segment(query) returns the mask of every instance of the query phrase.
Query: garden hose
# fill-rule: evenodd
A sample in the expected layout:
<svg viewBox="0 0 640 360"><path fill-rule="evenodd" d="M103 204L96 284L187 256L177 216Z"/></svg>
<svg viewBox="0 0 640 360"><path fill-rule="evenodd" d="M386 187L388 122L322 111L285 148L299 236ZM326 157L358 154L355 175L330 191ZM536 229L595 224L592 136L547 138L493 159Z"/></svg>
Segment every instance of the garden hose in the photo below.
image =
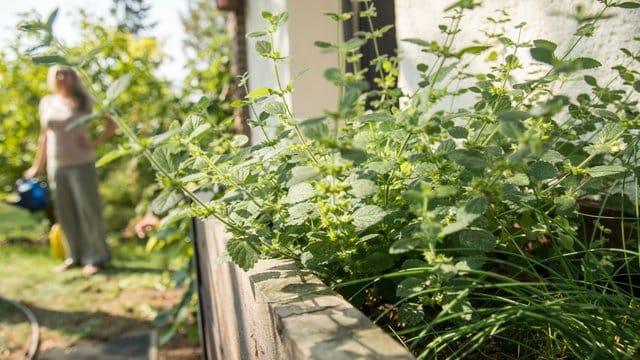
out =
<svg viewBox="0 0 640 360"><path fill-rule="evenodd" d="M31 345L25 359L29 360L33 360L38 350L40 333L39 329L39 325L35 316L31 310L21 303L10 299L5 298L0 295L0 299L14 306L23 312L26 316L31 325L32 331L31 341Z"/></svg>

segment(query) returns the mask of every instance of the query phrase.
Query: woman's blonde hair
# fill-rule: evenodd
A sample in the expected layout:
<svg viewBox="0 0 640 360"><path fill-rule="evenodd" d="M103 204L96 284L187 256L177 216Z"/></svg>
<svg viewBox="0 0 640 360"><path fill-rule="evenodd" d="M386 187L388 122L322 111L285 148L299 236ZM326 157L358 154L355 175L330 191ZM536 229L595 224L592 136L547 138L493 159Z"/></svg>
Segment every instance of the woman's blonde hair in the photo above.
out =
<svg viewBox="0 0 640 360"><path fill-rule="evenodd" d="M61 72L67 74L73 77L74 81L74 85L70 92L70 98L72 107L84 113L90 113L92 108L91 98L82 83L76 71L70 67L58 65L50 66L47 76L47 84L51 92L59 92L58 81L58 76Z"/></svg>

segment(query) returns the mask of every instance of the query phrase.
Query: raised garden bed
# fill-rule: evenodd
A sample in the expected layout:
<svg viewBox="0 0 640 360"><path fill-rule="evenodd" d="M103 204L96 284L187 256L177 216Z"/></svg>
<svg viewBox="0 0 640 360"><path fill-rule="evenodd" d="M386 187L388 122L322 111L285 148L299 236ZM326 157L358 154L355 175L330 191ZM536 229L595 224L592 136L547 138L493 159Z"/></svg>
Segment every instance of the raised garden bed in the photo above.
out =
<svg viewBox="0 0 640 360"><path fill-rule="evenodd" d="M231 262L220 261L228 235L224 231L223 226L215 221L194 221L194 233L198 276L201 330L204 357L210 359L413 359L413 355L339 295L327 289L318 278L308 272L299 270L294 262L286 260L260 260L250 272L245 272Z"/></svg>

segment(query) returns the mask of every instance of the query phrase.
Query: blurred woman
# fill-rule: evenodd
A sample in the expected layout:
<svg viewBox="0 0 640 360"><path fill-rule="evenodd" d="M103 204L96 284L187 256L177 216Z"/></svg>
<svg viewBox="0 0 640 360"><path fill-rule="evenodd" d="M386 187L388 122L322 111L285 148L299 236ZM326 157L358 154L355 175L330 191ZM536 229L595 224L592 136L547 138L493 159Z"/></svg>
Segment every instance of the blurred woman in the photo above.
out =
<svg viewBox="0 0 640 360"><path fill-rule="evenodd" d="M49 69L47 81L51 93L41 100L39 108L41 130L34 165L24 173L26 178L34 178L45 169L45 164L54 205L55 214L64 234L66 259L64 263L55 267L54 271L64 271L73 266L83 266L83 274L91 275L97 272L99 268L110 260L110 252L105 239L105 229L102 218L101 202L98 191L98 175L96 170L94 149L112 136L116 126L112 118L106 115L101 117L106 123L105 130L92 139L88 134L89 125L83 125L70 130L65 129L74 121L92 112L92 100L82 84L76 72L68 67L54 66Z"/></svg>

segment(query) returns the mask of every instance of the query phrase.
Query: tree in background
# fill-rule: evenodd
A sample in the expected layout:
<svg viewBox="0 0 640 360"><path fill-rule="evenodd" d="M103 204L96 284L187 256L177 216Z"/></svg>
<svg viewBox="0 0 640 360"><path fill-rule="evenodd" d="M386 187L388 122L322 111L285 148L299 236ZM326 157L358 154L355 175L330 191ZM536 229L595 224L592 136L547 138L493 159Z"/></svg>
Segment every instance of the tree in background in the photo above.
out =
<svg viewBox="0 0 640 360"><path fill-rule="evenodd" d="M45 82L47 68L32 63L28 57L21 53L22 43L22 37L17 37L16 41L11 45L0 50L0 170L0 192L11 192L14 183L30 165L33 161L33 154L36 148L39 129L38 105L41 97L48 92Z"/></svg>
<svg viewBox="0 0 640 360"><path fill-rule="evenodd" d="M147 22L151 5L147 4L145 0L114 0L110 9L112 16L116 19L118 28L121 31L133 34L138 34L140 31L152 29L156 24L155 22Z"/></svg>

